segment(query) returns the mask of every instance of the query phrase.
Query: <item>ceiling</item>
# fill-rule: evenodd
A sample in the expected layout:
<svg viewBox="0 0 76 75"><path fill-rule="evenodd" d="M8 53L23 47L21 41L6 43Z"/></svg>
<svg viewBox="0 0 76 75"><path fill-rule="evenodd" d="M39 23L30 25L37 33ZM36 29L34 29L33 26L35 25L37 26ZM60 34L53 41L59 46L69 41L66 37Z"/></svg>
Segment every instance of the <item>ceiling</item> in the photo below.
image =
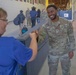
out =
<svg viewBox="0 0 76 75"><path fill-rule="evenodd" d="M48 0L49 4L54 4L59 8L63 10L65 10L67 6L67 2L68 3L71 1L69 0Z"/></svg>

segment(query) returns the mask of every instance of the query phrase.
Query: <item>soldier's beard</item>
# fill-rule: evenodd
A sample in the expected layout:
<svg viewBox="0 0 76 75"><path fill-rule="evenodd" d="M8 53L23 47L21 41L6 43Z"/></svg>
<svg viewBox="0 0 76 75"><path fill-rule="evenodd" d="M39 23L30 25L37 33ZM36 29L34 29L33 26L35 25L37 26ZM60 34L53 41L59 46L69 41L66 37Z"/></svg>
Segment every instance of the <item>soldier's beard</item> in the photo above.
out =
<svg viewBox="0 0 76 75"><path fill-rule="evenodd" d="M49 17L51 20L55 20L56 19L56 15L51 15L53 16L49 16Z"/></svg>

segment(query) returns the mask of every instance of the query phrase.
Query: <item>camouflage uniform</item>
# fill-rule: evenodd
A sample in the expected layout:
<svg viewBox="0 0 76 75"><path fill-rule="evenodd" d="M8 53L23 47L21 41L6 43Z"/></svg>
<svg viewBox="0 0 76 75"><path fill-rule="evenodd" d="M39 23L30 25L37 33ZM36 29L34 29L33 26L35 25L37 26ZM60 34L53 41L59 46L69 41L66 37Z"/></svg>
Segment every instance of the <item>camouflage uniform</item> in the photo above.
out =
<svg viewBox="0 0 76 75"><path fill-rule="evenodd" d="M65 75L70 75L70 59L68 55L68 52L75 50L75 41L73 33L73 30L71 22L67 21L69 20L63 19L59 17L59 21L57 22L51 22L51 21L49 18L47 23L44 27L43 25L43 29L45 29L49 37L49 43L50 47L48 48L50 48L48 58L49 71L49 75L56 75L58 64L58 63L60 59L62 70L62 74Z"/></svg>

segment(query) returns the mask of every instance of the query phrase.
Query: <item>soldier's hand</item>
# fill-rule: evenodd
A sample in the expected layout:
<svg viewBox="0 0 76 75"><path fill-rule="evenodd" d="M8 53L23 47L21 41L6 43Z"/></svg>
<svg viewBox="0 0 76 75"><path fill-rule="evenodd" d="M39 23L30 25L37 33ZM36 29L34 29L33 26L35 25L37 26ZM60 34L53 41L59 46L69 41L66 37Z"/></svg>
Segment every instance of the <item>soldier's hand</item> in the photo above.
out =
<svg viewBox="0 0 76 75"><path fill-rule="evenodd" d="M72 59L74 55L74 52L72 51L68 53L70 59Z"/></svg>

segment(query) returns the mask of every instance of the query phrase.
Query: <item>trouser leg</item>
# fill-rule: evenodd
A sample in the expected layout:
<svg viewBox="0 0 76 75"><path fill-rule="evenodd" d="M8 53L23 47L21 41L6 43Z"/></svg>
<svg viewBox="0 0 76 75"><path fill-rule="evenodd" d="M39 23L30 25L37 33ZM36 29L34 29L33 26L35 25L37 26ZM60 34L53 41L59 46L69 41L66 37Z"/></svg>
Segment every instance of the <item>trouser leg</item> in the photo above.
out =
<svg viewBox="0 0 76 75"><path fill-rule="evenodd" d="M69 54L66 54L60 57L60 58L62 70L62 75L70 75L70 68L71 64L70 59L68 55Z"/></svg>
<svg viewBox="0 0 76 75"><path fill-rule="evenodd" d="M32 27L34 27L36 23L36 18L31 18L32 23Z"/></svg>
<svg viewBox="0 0 76 75"><path fill-rule="evenodd" d="M29 17L29 26L31 26L31 19Z"/></svg>
<svg viewBox="0 0 76 75"><path fill-rule="evenodd" d="M56 75L58 66L59 58L58 56L48 55L48 61L49 71L49 75Z"/></svg>
<svg viewBox="0 0 76 75"><path fill-rule="evenodd" d="M29 18L27 18L27 25L30 26L31 26L31 19Z"/></svg>

